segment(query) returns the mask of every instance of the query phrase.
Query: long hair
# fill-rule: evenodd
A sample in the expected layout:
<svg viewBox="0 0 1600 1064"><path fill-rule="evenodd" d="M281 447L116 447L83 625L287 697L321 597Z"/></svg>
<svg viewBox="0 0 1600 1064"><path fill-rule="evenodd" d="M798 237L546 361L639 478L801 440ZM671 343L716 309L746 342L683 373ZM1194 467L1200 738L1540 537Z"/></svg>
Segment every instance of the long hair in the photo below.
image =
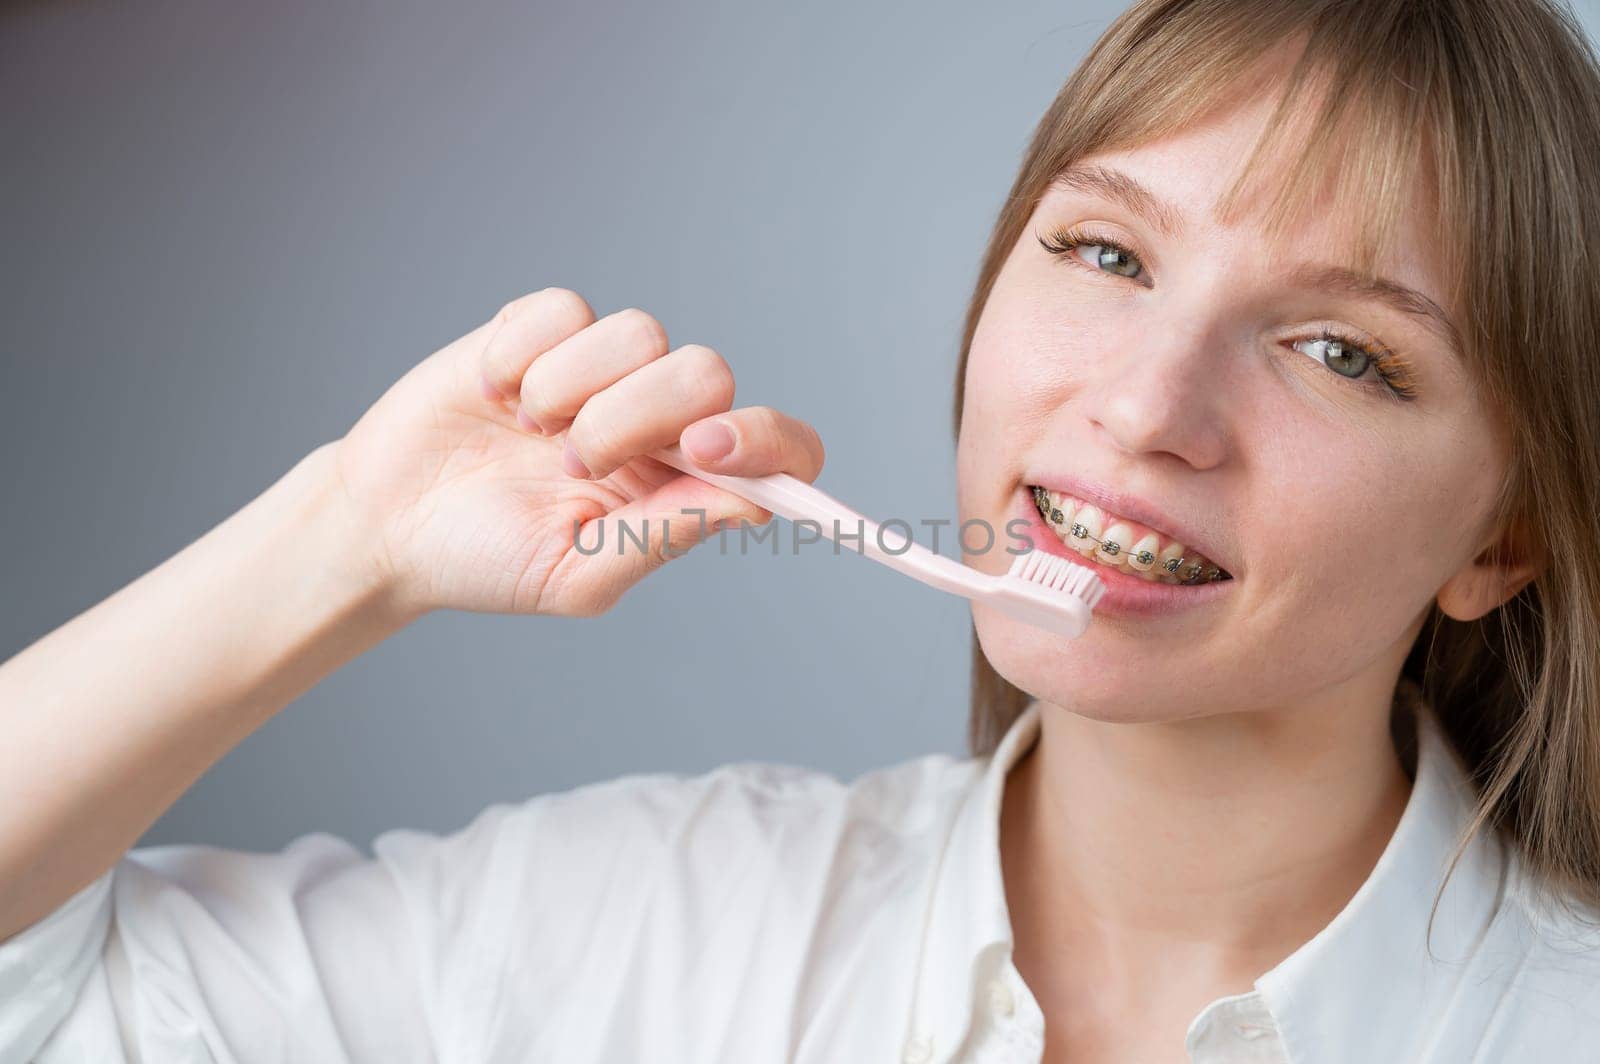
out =
<svg viewBox="0 0 1600 1064"><path fill-rule="evenodd" d="M997 274L1051 181L1064 167L1092 153L1138 145L1178 130L1231 97L1262 56L1300 41L1305 46L1260 140L1223 202L1227 211L1262 159L1303 158L1266 210L1268 231L1293 221L1338 158L1340 203L1359 217L1358 267L1370 273L1391 245L1399 212L1417 180L1436 191L1438 239L1452 306L1462 307L1461 356L1510 440L1511 458L1491 516L1548 560L1532 584L1477 621L1453 621L1434 604L1402 670L1401 684L1415 683L1469 769L1480 805L1456 852L1488 824L1510 837L1541 884L1600 904L1600 409L1600 229L1600 62L1573 14L1557 0L1138 0L1110 25L1067 81L1038 124L987 245L967 313L956 376L954 424L959 435L967 359L976 326ZM974 631L969 749L987 755L1030 700L988 663ZM1326 88L1300 128L1288 120L1315 85ZM1294 157L1277 146L1295 127Z"/></svg>

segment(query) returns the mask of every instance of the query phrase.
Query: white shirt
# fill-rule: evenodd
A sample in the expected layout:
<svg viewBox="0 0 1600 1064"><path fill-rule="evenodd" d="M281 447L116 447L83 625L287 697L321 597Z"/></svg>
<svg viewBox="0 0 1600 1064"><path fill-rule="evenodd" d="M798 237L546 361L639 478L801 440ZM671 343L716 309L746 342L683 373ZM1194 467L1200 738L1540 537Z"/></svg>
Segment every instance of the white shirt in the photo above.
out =
<svg viewBox="0 0 1600 1064"><path fill-rule="evenodd" d="M393 829L375 838L373 859L329 834L303 835L279 853L251 854L195 845L137 848L51 914L0 945L0 1061L107 1061L796 1062L819 1064L1039 1061L1043 1043L1043 1014L1011 962L1012 937L1001 876L997 823L1005 774L1038 737L1039 702L1014 723L990 759L930 755L869 772L847 785L817 770L750 761L696 775L640 774L487 808L454 836ZM1395 834L1366 883L1328 927L1240 994L1212 1001L1186 1032L1191 1061L1338 1064L1600 1061L1600 934L1537 902L1509 848L1484 835L1464 855L1436 916L1431 958L1423 942L1435 888L1472 801L1464 773L1430 715L1423 712L1415 786Z"/></svg>

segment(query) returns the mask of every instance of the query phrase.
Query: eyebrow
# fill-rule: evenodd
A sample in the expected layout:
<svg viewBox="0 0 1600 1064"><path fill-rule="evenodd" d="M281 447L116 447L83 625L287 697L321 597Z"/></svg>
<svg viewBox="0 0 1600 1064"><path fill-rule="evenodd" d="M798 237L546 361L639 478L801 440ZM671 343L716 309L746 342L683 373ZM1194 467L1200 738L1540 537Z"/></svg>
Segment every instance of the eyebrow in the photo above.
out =
<svg viewBox="0 0 1600 1064"><path fill-rule="evenodd" d="M1297 287L1336 292L1355 298L1378 301L1401 313L1420 318L1457 352L1462 350L1460 334L1450 317L1433 299L1415 289L1386 278L1371 278L1347 267L1305 262L1290 272L1289 282ZM1174 238L1182 228L1182 214L1130 175L1105 166L1079 163L1064 168L1051 182L1052 188L1098 196L1121 205L1145 221L1165 237Z"/></svg>

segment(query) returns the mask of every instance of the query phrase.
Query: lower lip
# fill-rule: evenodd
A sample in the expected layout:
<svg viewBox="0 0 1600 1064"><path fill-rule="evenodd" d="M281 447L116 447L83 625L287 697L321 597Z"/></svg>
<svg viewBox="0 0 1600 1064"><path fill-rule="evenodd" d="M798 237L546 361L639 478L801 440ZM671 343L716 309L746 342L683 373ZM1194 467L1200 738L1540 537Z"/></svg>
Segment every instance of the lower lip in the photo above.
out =
<svg viewBox="0 0 1600 1064"><path fill-rule="evenodd" d="M1027 535L1039 550L1061 557L1092 570L1101 578L1106 590L1093 612L1096 617L1149 617L1173 613L1206 605L1229 593L1238 582L1237 578L1194 585L1170 584L1145 580L1126 571L1094 560L1070 548L1044 520L1043 516L1034 504L1032 489L1024 485L1018 497L1016 516L1028 521Z"/></svg>

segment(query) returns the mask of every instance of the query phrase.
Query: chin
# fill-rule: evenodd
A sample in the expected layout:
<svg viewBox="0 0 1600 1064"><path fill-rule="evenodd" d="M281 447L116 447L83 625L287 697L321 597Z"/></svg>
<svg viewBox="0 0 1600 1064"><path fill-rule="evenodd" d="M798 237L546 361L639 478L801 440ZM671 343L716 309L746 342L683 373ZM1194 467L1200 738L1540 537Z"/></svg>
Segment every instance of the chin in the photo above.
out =
<svg viewBox="0 0 1600 1064"><path fill-rule="evenodd" d="M1076 640L1066 639L1022 622L982 604L973 603L972 611L978 639L988 660L1004 679L1033 697L1086 718L1107 723L1146 723L1174 720L1195 715L1194 685L1181 677L1181 668L1168 677L1131 661L1106 662L1093 644L1093 630Z"/></svg>

